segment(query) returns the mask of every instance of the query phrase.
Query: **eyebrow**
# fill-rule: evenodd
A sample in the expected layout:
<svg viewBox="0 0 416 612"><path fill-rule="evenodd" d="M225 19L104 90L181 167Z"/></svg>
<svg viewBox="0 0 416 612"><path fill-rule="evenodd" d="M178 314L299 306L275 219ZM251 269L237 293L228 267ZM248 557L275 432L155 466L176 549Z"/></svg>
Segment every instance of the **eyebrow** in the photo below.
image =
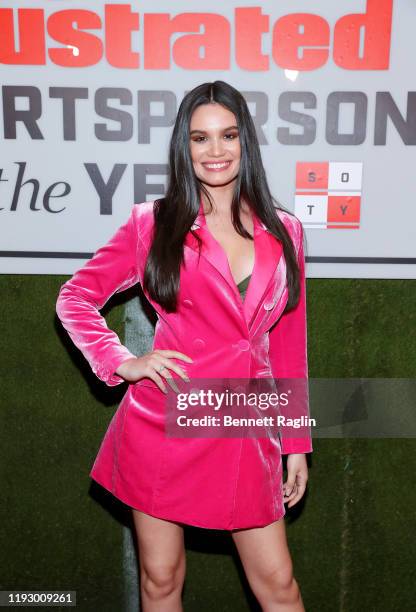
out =
<svg viewBox="0 0 416 612"><path fill-rule="evenodd" d="M190 135L192 135L196 133L206 134L206 131L202 130L195 129L190 132ZM231 129L238 129L238 126L234 125L228 127L223 129L224 132Z"/></svg>

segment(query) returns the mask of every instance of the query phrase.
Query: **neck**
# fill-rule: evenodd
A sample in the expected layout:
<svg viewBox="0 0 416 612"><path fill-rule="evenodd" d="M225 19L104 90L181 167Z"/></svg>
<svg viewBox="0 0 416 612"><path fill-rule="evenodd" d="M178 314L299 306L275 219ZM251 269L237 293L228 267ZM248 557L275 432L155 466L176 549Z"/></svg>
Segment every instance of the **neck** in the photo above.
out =
<svg viewBox="0 0 416 612"><path fill-rule="evenodd" d="M214 216L225 217L229 217L231 212L231 207L234 188L233 184L215 188L205 185L211 197L213 204L212 213L210 204L205 194L202 193L202 197L204 213L212 214ZM249 212L249 208L243 198L240 202L241 210L245 213Z"/></svg>

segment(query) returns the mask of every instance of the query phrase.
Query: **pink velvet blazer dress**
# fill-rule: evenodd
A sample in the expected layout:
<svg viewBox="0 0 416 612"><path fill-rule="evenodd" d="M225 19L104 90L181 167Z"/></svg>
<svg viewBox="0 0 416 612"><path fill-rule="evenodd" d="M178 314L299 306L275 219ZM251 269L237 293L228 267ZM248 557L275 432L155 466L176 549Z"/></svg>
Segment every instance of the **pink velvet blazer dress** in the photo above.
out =
<svg viewBox="0 0 416 612"><path fill-rule="evenodd" d="M143 378L129 385L109 425L90 473L91 477L127 505L159 518L205 528L228 530L264 526L284 516L282 454L312 452L311 434L302 437L174 438L166 436L164 420L166 396L150 378ZM177 313L168 313L144 293L158 315L152 349L175 349L193 358L192 364L173 357L190 378L308 378L304 249L302 225L296 217L280 210L275 209L293 239L301 272L301 293L298 305L292 310L283 314L288 297L285 261L281 244L267 229L257 216L253 214L255 263L244 302L233 279L225 252L208 229L201 202L198 215L192 228L204 241L199 259L197 239L189 231L185 240ZM110 387L125 382L114 372L122 362L135 356L123 345L115 332L109 328L99 311L111 296L143 281L146 258L151 244L153 222L153 201L134 205L127 220L104 246L60 288L56 306L57 315L74 343L86 358L97 377Z"/></svg>

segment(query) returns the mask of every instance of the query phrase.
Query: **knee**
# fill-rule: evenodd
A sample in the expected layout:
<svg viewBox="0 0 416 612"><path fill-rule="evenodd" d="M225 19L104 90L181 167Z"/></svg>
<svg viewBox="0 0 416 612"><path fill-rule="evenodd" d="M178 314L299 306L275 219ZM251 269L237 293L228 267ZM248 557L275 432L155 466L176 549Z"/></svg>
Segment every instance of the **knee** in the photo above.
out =
<svg viewBox="0 0 416 612"><path fill-rule="evenodd" d="M301 601L300 590L293 573L293 568L291 563L287 563L285 566L273 568L263 576L262 583L259 595L264 604L273 602L277 604L294 604Z"/></svg>
<svg viewBox="0 0 416 612"><path fill-rule="evenodd" d="M142 567L141 572L141 587L146 597L153 601L163 600L178 590L182 589L184 578L184 564L182 559L173 565L159 564L147 564Z"/></svg>

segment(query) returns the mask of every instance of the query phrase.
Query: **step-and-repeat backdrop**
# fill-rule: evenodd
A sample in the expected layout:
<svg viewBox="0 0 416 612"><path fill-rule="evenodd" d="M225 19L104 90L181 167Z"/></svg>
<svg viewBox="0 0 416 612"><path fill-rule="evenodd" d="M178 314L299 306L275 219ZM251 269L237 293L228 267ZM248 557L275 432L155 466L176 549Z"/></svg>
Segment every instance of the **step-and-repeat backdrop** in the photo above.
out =
<svg viewBox="0 0 416 612"><path fill-rule="evenodd" d="M302 220L306 231L307 277L416 278L416 69L416 3L412 0L326 0L238 1L219 2L143 0L131 3L118 1L20 0L0 4L1 138L0 179L0 273L72 274L124 223L133 204L160 197L165 191L168 145L177 110L184 93L202 82L225 79L244 94L255 122L273 196Z"/></svg>

